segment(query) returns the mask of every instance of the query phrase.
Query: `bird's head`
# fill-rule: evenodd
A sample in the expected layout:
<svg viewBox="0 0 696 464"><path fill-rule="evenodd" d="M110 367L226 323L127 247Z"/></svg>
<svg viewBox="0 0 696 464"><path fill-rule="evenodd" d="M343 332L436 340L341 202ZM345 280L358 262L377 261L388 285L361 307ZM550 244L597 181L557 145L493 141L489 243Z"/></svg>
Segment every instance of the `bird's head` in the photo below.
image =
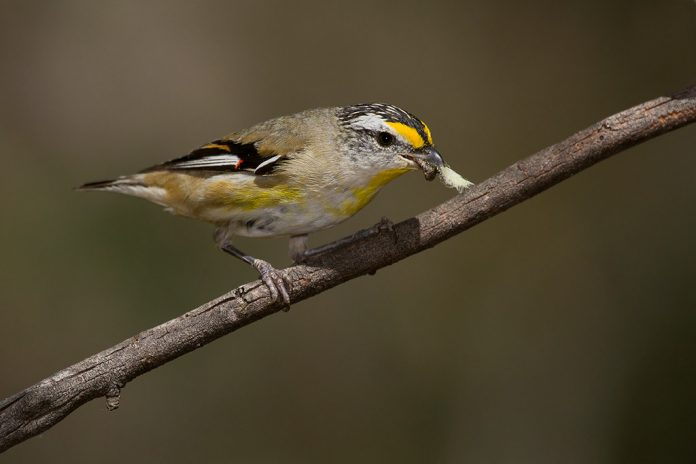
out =
<svg viewBox="0 0 696 464"><path fill-rule="evenodd" d="M445 165L441 156L434 148L431 133L427 125L417 117L395 106L381 103L370 103L337 108L337 116L347 154L359 165L378 171L387 170L396 170L423 169L426 179L431 180L435 177L436 169Z"/></svg>

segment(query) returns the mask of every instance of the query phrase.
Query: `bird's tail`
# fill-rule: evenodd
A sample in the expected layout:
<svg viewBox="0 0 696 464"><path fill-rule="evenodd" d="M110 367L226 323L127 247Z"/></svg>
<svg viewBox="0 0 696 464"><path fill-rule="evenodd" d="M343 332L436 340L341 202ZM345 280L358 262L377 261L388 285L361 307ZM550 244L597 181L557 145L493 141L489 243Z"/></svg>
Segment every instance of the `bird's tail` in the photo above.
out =
<svg viewBox="0 0 696 464"><path fill-rule="evenodd" d="M103 191L119 193L145 199L167 207L167 191L162 187L146 182L146 177L142 174L137 174L130 176L124 176L111 180L100 181L87 183L75 189L78 191Z"/></svg>
<svg viewBox="0 0 696 464"><path fill-rule="evenodd" d="M146 185L140 181L131 177L120 177L116 179L86 183L76 188L79 191L115 191L121 193L131 193L130 191L134 189L139 189L146 188Z"/></svg>
<svg viewBox="0 0 696 464"><path fill-rule="evenodd" d="M87 183L75 189L79 191L106 191L120 193L147 199L154 201L154 197L160 197L164 190L146 182L142 173L130 176L122 176L112 180L99 181Z"/></svg>

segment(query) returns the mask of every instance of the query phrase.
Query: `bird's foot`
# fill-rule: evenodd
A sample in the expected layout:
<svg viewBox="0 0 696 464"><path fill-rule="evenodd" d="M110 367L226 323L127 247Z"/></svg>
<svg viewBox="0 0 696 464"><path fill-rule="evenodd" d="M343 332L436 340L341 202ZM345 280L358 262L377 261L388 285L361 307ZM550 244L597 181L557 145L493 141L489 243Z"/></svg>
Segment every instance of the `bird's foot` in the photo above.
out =
<svg viewBox="0 0 696 464"><path fill-rule="evenodd" d="M378 234L384 232L388 233L393 236L394 242L397 243L397 237L396 232L394 227L395 225L390 219L386 217L382 217L378 223L373 226L373 230Z"/></svg>
<svg viewBox="0 0 696 464"><path fill-rule="evenodd" d="M391 220L386 217L382 217L379 222L369 228L358 231L348 238L349 241L354 241L385 233L391 234L396 244L397 239L394 224Z"/></svg>
<svg viewBox="0 0 696 464"><path fill-rule="evenodd" d="M295 265L302 264L306 262L308 255L306 254L307 248L308 238L306 234L302 235L291 236L289 240L289 254Z"/></svg>
<svg viewBox="0 0 696 464"><path fill-rule="evenodd" d="M305 251L300 254L296 254L291 258L293 263L293 265L300 265L307 264L308 259L311 255Z"/></svg>
<svg viewBox="0 0 696 464"><path fill-rule="evenodd" d="M399 241L392 221L386 217L382 217L380 221L374 225L366 229L361 230L349 236L325 245L303 251L301 256L302 262L304 262L319 255L327 253L343 247L359 240L383 233L391 234L395 243Z"/></svg>
<svg viewBox="0 0 696 464"><path fill-rule="evenodd" d="M259 273L261 280L267 287L270 293L270 296L273 301L278 301L279 296L286 305L285 311L289 310L290 304L290 299L287 287L288 282L286 277L269 263L263 260L254 258L251 264Z"/></svg>

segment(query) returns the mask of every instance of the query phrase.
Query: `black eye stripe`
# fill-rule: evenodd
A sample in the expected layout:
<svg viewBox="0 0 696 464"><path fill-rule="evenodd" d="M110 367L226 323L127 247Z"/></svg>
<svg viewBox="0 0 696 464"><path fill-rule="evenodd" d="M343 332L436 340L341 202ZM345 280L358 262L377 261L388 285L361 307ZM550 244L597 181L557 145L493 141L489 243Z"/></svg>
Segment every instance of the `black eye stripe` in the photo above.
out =
<svg viewBox="0 0 696 464"><path fill-rule="evenodd" d="M356 129L356 132L364 133L367 137L371 138L381 145L380 140L380 136L386 136L390 138L389 142L384 146L393 145L400 142L394 135L389 132L383 131L377 131L366 129Z"/></svg>

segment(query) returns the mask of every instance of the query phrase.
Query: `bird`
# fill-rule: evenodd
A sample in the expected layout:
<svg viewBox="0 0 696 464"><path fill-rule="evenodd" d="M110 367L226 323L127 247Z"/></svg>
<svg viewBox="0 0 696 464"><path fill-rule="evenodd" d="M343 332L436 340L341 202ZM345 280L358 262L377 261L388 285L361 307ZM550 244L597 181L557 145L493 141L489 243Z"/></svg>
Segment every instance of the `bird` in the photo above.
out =
<svg viewBox="0 0 696 464"><path fill-rule="evenodd" d="M135 174L84 184L77 190L115 192L141 198L161 206L171 213L208 222L215 226L214 240L220 249L255 268L274 302L280 299L289 308L290 296L283 275L268 262L245 253L233 245L233 236L262 237L289 236L289 256L297 263L304 261L308 234L337 225L354 215L371 201L383 186L407 172L421 169L429 181L438 169L446 166L441 155L434 147L431 131L421 119L394 105L383 103L364 103L355 105L313 109L271 119L205 144L185 155L147 168Z"/></svg>

